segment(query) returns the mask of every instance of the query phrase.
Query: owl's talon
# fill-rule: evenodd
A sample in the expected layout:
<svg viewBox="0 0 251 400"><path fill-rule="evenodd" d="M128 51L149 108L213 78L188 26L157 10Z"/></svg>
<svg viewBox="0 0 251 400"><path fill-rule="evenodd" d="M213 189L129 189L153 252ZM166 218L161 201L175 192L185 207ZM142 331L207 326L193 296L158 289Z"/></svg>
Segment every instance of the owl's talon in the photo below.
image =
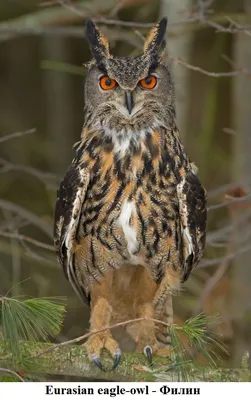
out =
<svg viewBox="0 0 251 400"><path fill-rule="evenodd" d="M113 366L111 370L112 370L116 369L120 361L121 357L121 351L119 348L115 351L114 355L115 359L114 357L114 362Z"/></svg>
<svg viewBox="0 0 251 400"><path fill-rule="evenodd" d="M105 370L99 357L95 354L94 354L91 356L92 360L101 371L105 371Z"/></svg>
<svg viewBox="0 0 251 400"><path fill-rule="evenodd" d="M146 356L149 362L149 366L152 367L152 352L153 354L152 348L148 345L146 345L143 351L145 356Z"/></svg>
<svg viewBox="0 0 251 400"><path fill-rule="evenodd" d="M121 357L121 350L119 349L117 349L114 354L114 362L113 367L109 370L105 369L102 364L101 359L95 354L94 353L91 357L92 360L101 371L106 372L113 371L118 365L120 361Z"/></svg>
<svg viewBox="0 0 251 400"><path fill-rule="evenodd" d="M104 372L109 372L115 369L118 365L120 361L121 357L121 351L117 342L111 336L110 332L98 334L89 337L87 341L84 345L87 350L88 358L89 356L90 361L94 362L99 369ZM105 349L109 352L113 359L113 367L109 368L104 367L100 357L101 349Z"/></svg>

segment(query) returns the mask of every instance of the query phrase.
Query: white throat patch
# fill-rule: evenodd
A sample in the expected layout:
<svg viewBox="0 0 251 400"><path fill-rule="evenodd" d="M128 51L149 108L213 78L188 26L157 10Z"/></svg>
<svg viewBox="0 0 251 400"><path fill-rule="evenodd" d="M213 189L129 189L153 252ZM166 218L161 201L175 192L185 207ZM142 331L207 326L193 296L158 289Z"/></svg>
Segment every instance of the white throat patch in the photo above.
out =
<svg viewBox="0 0 251 400"><path fill-rule="evenodd" d="M160 121L156 120L151 128L139 130L137 131L129 126L119 131L110 128L106 126L102 126L98 121L95 125L95 128L102 131L105 136L111 138L114 146L114 153L118 155L119 158L123 158L128 152L131 145L136 146L134 147L140 146L141 140L145 138L147 133L153 133L156 127L160 125Z"/></svg>

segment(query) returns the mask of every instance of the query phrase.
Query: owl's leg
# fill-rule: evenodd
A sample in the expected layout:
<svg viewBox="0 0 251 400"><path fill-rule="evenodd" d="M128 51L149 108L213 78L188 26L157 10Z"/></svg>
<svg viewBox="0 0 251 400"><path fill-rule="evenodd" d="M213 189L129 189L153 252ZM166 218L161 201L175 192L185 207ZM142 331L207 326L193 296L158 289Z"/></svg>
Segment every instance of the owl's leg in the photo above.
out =
<svg viewBox="0 0 251 400"><path fill-rule="evenodd" d="M114 362L112 370L116 368L119 363L121 356L121 351L117 342L113 338L109 329L104 331L103 329L110 326L111 318L113 309L110 301L111 295L111 286L112 278L110 273L107 273L102 280L100 284L98 283L93 284L91 292L91 309L90 328L91 332L98 332L90 336L84 346L86 347L89 359L93 361L101 370L105 370L102 364L100 357L101 350L104 348L114 357Z"/></svg>
<svg viewBox="0 0 251 400"><path fill-rule="evenodd" d="M154 311L154 318L162 321L169 325L173 324L173 315L172 298L172 294L179 291L181 282L179 269L174 269L169 263L166 268L165 275L155 295L153 301ZM158 350L156 354L159 356L165 356L171 352L171 339L169 334L169 330L167 326L162 325L158 331L157 330L156 335L158 342Z"/></svg>
<svg viewBox="0 0 251 400"><path fill-rule="evenodd" d="M135 295L134 302L135 318L147 318L150 320L143 320L135 323L131 325L127 325L126 329L135 342L136 344L136 352L144 353L148 360L150 365L152 365L152 355L157 353L158 348L158 344L155 333L155 323L150 319L154 319L154 312L153 299L157 289L157 285L153 280L146 269L142 267L138 267L138 276L136 276L134 281L137 286L135 289L136 297Z"/></svg>
<svg viewBox="0 0 251 400"><path fill-rule="evenodd" d="M136 330L135 341L137 345L136 348L136 352L143 352L147 358L151 367L152 364L152 355L156 353L157 349L157 342L155 332L155 325L153 321L148 320L139 322L138 329ZM153 307L152 303L139 304L137 308L137 318L154 318L154 311Z"/></svg>
<svg viewBox="0 0 251 400"><path fill-rule="evenodd" d="M171 344L171 340L168 327L164 325L159 325L156 329L156 335L159 349L166 349L170 348ZM159 317L161 321L162 321L168 324L168 325L172 325L173 323L173 307L172 296L168 295L166 299L163 312L161 316L155 315L155 318L158 319L157 317Z"/></svg>
<svg viewBox="0 0 251 400"><path fill-rule="evenodd" d="M165 308L166 303L170 295L172 295L178 292L179 292L180 288L181 280L181 275L180 270L175 268L175 270L168 262L166 269L164 277L162 280L154 297L153 302L155 313L156 320L157 319L161 319L161 316L164 314Z"/></svg>

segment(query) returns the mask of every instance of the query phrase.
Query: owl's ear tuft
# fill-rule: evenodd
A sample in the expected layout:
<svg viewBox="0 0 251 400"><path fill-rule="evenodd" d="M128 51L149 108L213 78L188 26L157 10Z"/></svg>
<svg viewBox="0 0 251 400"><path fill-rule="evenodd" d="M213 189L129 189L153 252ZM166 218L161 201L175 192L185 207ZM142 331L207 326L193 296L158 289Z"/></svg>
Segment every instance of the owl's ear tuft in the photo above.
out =
<svg viewBox="0 0 251 400"><path fill-rule="evenodd" d="M166 29L167 25L167 18L163 18L151 29L145 41L144 46L144 53L147 57L148 56L150 55L152 59L157 57L157 58L161 57L164 51L166 43L164 38L165 38Z"/></svg>
<svg viewBox="0 0 251 400"><path fill-rule="evenodd" d="M86 36L90 44L90 47L94 58L97 63L98 67L102 69L105 69L106 59L111 57L110 55L109 48L109 44L108 40L91 20L88 20L86 24Z"/></svg>

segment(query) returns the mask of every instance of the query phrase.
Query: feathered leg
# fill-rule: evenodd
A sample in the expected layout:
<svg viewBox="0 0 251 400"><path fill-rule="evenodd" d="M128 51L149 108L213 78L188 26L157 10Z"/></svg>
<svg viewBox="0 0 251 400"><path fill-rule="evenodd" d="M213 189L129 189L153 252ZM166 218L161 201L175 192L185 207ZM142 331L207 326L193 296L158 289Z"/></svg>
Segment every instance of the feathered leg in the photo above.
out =
<svg viewBox="0 0 251 400"><path fill-rule="evenodd" d="M155 323L151 319L155 318L155 312L153 302L154 297L157 290L157 285L144 267L138 267L138 273L134 280L135 287L134 290L135 295L134 302L135 318L148 318L150 319L137 322L126 327L127 331L136 343L136 352L144 353L148 359L151 366L152 362L152 355L159 355L159 347L156 335ZM168 355L167 350L165 355Z"/></svg>
<svg viewBox="0 0 251 400"><path fill-rule="evenodd" d="M111 322L112 311L113 311L110 299L111 295L111 286L112 278L110 273L107 273L100 284L98 282L92 285L91 309L90 328L91 332L99 331L99 330L110 326ZM97 366L102 370L105 370L100 359L100 353L103 348L106 348L112 355L114 359L114 363L112 369L116 368L120 360L121 355L121 351L117 342L112 336L110 330L109 329L99 332L89 337L87 341L84 345L87 349L89 359L94 361Z"/></svg>
<svg viewBox="0 0 251 400"><path fill-rule="evenodd" d="M181 282L179 269L174 269L172 265L168 263L166 269L165 275L162 281L157 290L153 300L154 310L154 317L168 324L172 324L173 322L172 294L179 291ZM170 354L171 348L171 339L169 334L169 330L167 326L161 325L156 330L156 336L158 343L158 350L157 354L160 356L165 356Z"/></svg>
<svg viewBox="0 0 251 400"><path fill-rule="evenodd" d="M161 349L165 349L170 348L171 344L171 340L168 327L164 325L159 325L157 329L156 330L156 336L158 343L158 347ZM173 306L172 295L168 295L164 307L163 313L160 318L162 321L170 325L173 324ZM155 318L157 319L157 317L155 314Z"/></svg>
<svg viewBox="0 0 251 400"><path fill-rule="evenodd" d="M180 273L179 269L175 269L168 263L165 273L164 277L161 282L155 295L153 301L153 303L155 311L155 316L157 319L161 319L161 316L164 314L165 310L166 303L169 297L173 294L177 293L180 289L181 278L180 277Z"/></svg>

